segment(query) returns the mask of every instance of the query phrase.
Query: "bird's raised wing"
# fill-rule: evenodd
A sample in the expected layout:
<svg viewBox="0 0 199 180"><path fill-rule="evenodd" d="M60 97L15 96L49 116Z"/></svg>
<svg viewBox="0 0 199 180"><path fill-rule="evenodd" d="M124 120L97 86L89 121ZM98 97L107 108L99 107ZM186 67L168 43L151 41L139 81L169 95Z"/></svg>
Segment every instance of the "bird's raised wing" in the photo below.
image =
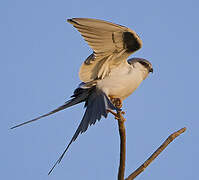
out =
<svg viewBox="0 0 199 180"><path fill-rule="evenodd" d="M80 69L79 75L80 79L84 82L88 82L97 79L102 79L107 76L114 64L126 63L126 60L128 56L137 50L141 48L142 42L137 34L133 31L126 27L108 22L100 20L84 18L74 18L66 20L73 25L81 34L90 47L93 49L93 53L85 60Z"/></svg>

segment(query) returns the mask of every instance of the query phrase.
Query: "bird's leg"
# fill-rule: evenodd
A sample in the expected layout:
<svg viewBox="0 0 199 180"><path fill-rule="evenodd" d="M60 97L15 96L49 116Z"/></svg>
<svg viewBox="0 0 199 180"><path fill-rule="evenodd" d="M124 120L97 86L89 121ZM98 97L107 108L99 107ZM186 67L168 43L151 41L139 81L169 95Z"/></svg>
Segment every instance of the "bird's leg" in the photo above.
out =
<svg viewBox="0 0 199 180"><path fill-rule="evenodd" d="M118 110L116 114L114 111L108 109L107 112L109 112L115 116L115 119L119 120L124 122L126 120L122 115L126 114L125 113L124 111ZM110 99L113 104L113 105L119 109L123 108L122 107L122 100L119 98L114 98L110 96Z"/></svg>
<svg viewBox="0 0 199 180"><path fill-rule="evenodd" d="M119 98L114 98L110 96L109 96L111 101L115 107L118 107L116 108L121 109L123 104L122 105L122 100ZM123 111L120 112L124 115L126 113Z"/></svg>
<svg viewBox="0 0 199 180"><path fill-rule="evenodd" d="M111 101L115 106L116 107L120 109L122 108L122 100L119 98L114 98L110 96L110 99Z"/></svg>

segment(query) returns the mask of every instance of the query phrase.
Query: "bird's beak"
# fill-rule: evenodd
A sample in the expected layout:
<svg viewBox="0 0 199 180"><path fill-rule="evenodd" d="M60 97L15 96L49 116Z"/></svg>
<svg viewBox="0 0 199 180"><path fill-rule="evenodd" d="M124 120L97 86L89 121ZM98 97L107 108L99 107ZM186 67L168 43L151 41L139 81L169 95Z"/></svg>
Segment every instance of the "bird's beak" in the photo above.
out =
<svg viewBox="0 0 199 180"><path fill-rule="evenodd" d="M149 72L153 73L153 69L152 67L149 71Z"/></svg>

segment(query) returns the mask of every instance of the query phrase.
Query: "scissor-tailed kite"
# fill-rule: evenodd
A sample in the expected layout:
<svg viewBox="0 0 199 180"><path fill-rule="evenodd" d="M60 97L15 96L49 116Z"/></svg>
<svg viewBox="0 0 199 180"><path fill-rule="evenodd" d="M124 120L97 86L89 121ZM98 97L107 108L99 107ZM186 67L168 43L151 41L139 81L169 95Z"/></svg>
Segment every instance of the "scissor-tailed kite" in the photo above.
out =
<svg viewBox="0 0 199 180"><path fill-rule="evenodd" d="M71 140L63 153L51 169L49 173L50 174L56 165L61 162L64 155L73 141L75 141L79 134L85 132L89 125L95 124L98 119L99 121L103 115L106 119L109 110L118 110L110 100L117 99L123 100L133 93L143 80L147 77L150 72L154 72L150 62L142 58L132 58L128 60L127 59L130 55L142 47L142 42L138 35L132 30L126 27L108 22L100 20L84 18L75 18L66 20L70 23L79 31L89 46L93 49L93 53L85 60L80 68L79 77L82 82L68 101L63 105L48 113L31 120L15 126L12 129L37 120L50 115L74 105L83 102L85 102L86 111L80 124Z"/></svg>

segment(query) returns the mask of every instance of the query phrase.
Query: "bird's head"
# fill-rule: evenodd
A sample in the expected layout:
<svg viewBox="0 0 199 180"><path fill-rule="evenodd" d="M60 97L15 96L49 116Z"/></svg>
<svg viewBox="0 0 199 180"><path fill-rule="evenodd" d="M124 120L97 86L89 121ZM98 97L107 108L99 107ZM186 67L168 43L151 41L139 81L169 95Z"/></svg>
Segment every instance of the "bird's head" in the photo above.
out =
<svg viewBox="0 0 199 180"><path fill-rule="evenodd" d="M128 63L134 67L137 68L143 72L145 76L144 79L147 77L150 72L154 73L153 72L153 68L152 65L148 60L141 58L132 58L128 60Z"/></svg>

